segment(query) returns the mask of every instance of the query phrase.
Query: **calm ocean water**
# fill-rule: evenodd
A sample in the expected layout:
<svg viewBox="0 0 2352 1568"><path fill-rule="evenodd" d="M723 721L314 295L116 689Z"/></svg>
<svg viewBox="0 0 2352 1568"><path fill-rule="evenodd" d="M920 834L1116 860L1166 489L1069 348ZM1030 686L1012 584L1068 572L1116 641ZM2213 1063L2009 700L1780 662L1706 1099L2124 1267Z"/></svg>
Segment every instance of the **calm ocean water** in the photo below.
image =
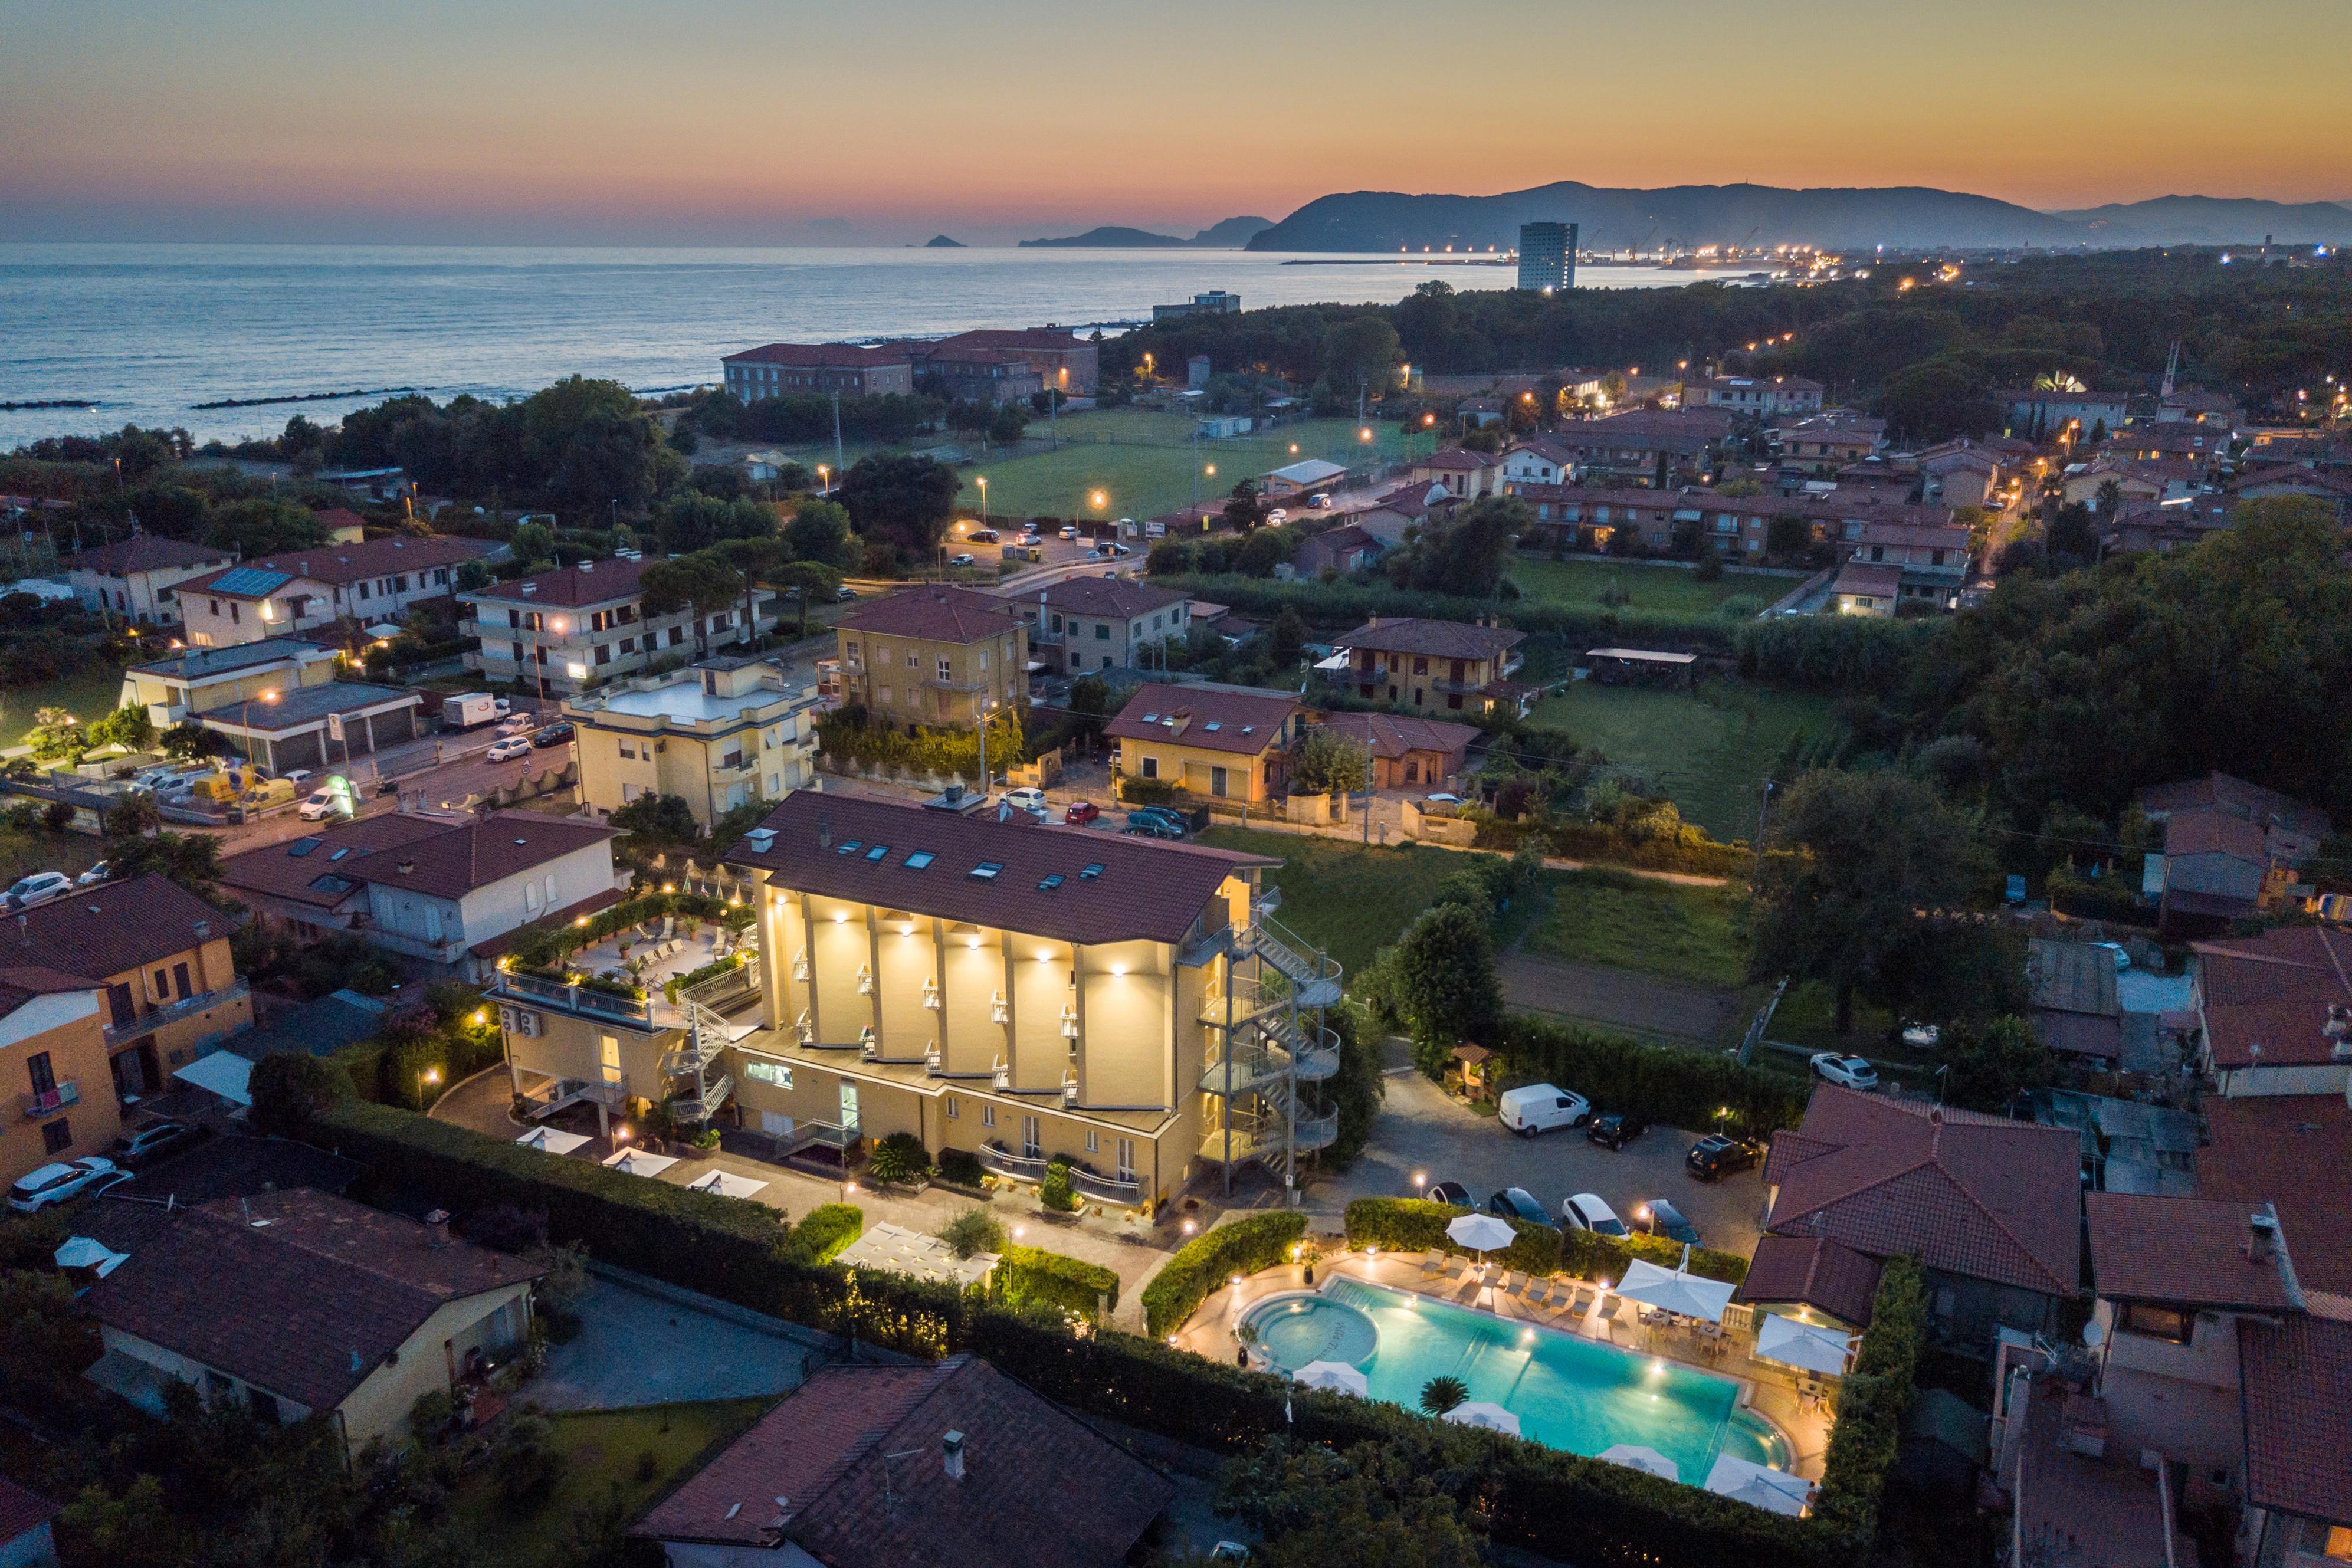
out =
<svg viewBox="0 0 2352 1568"><path fill-rule="evenodd" d="M0 451L43 435L100 432L126 425L185 427L199 439L274 434L295 411L325 423L394 387L508 398L574 373L614 378L644 392L715 382L721 354L758 343L1148 319L1151 306L1219 288L1240 293L1244 306L1396 300L1433 276L1463 289L1508 287L1505 267L1425 266L1385 258L1377 265L1284 265L1284 256L1234 252L967 249L711 249L0 245L0 402L94 398L99 408L0 411ZM1580 283L1601 287L1675 286L1693 275L1629 268L1580 269ZM198 402L360 390L374 396L198 411Z"/></svg>

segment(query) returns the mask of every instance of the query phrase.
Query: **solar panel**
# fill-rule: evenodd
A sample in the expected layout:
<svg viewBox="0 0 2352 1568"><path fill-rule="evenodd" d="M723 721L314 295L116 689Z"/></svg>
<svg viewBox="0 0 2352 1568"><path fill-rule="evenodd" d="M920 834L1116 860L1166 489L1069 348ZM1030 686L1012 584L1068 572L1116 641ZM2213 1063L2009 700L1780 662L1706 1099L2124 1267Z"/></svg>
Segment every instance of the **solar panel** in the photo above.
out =
<svg viewBox="0 0 2352 1568"><path fill-rule="evenodd" d="M294 579L289 574L252 567L241 567L231 570L211 585L224 594L257 595L268 594Z"/></svg>

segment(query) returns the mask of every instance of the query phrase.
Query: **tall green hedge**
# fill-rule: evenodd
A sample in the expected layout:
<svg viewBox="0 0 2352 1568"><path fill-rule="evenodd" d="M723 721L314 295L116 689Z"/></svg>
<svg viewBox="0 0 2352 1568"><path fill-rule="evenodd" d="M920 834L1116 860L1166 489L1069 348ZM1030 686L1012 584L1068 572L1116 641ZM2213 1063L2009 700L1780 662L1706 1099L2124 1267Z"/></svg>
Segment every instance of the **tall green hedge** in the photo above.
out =
<svg viewBox="0 0 2352 1568"><path fill-rule="evenodd" d="M1717 1111L1727 1109L1729 1130L1760 1136L1801 1121L1808 1093L1803 1084L1754 1068L1743 1068L1730 1056L1646 1045L1575 1025L1517 1014L1507 1017L1493 1046L1506 1059L1509 1077L1518 1081L1548 1081L1584 1095L1595 1104L1640 1114L1651 1122L1703 1131L1717 1128Z"/></svg>
<svg viewBox="0 0 2352 1568"><path fill-rule="evenodd" d="M1885 1262L1873 1302L1871 1322L1858 1348L1853 1370L1843 1379L1815 1515L1823 1527L1856 1543L1857 1555L1866 1552L1874 1538L1881 1496L1899 1445L1901 1422L1915 1393L1915 1376L1927 1330L1928 1300L1917 1262L1900 1257Z"/></svg>
<svg viewBox="0 0 2352 1568"><path fill-rule="evenodd" d="M1292 1246L1303 1238L1307 1222L1303 1213L1285 1212L1249 1215L1216 1226L1181 1247L1145 1287L1142 1295L1149 1334L1163 1336L1181 1325L1205 1298L1236 1274L1249 1274L1286 1260Z"/></svg>
<svg viewBox="0 0 2352 1568"><path fill-rule="evenodd" d="M862 1235L865 1225L863 1210L845 1204L824 1204L811 1210L793 1230L787 1247L794 1260L814 1265L830 1263Z"/></svg>
<svg viewBox="0 0 2352 1568"><path fill-rule="evenodd" d="M1683 1246L1667 1238L1645 1235L1614 1237L1572 1227L1563 1232L1561 1268L1580 1278L1605 1282L1613 1287L1622 1280L1631 1262L1638 1258L1670 1269L1681 1264ZM1735 1284L1744 1279L1749 1261L1741 1255L1695 1247L1690 1253L1688 1270L1693 1275Z"/></svg>
<svg viewBox="0 0 2352 1568"><path fill-rule="evenodd" d="M1042 1249L1013 1244L1004 1247L992 1279L1005 1300L1014 1305L1043 1304L1093 1321L1106 1303L1115 1309L1119 1298L1120 1280L1111 1268Z"/></svg>
<svg viewBox="0 0 2352 1568"><path fill-rule="evenodd" d="M1450 1240L1445 1228L1453 1220L1471 1211L1428 1200L1376 1198L1360 1198L1349 1203L1343 1221L1350 1246L1416 1252L1434 1247L1454 1255L1482 1258L1524 1272L1548 1277L1560 1267L1561 1235L1550 1226L1514 1219L1508 1221L1517 1236L1510 1247L1500 1253L1475 1253Z"/></svg>

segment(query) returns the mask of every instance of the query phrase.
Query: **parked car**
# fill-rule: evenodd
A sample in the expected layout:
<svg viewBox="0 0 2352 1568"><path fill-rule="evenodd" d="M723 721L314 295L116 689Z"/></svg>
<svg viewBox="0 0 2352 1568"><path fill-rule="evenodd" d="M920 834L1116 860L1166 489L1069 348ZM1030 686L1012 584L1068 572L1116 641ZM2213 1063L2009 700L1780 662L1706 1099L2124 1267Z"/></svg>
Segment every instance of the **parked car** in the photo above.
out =
<svg viewBox="0 0 2352 1568"><path fill-rule="evenodd" d="M323 789L311 794L298 809L298 816L304 821L320 821L345 814L348 809L346 798L332 791Z"/></svg>
<svg viewBox="0 0 2352 1568"><path fill-rule="evenodd" d="M1940 1028L1933 1024L1916 1023L1905 1027L1901 1033L1901 1039L1906 1045L1921 1048L1929 1048L1935 1047L1940 1039Z"/></svg>
<svg viewBox="0 0 2352 1568"><path fill-rule="evenodd" d="M1762 1145L1755 1140L1736 1138L1722 1134L1711 1134L1703 1138L1686 1153L1685 1171L1702 1180L1710 1180L1736 1171L1752 1168L1758 1164L1762 1155Z"/></svg>
<svg viewBox="0 0 2352 1568"><path fill-rule="evenodd" d="M1878 1078L1874 1067L1863 1058L1833 1052L1814 1053L1810 1059L1811 1068L1818 1076L1830 1082L1863 1091L1874 1090L1878 1086Z"/></svg>
<svg viewBox="0 0 2352 1568"><path fill-rule="evenodd" d="M128 1128L110 1148L109 1156L123 1169L134 1169L194 1139L198 1130L190 1123L159 1119L147 1121L134 1128Z"/></svg>
<svg viewBox="0 0 2352 1568"><path fill-rule="evenodd" d="M68 1162L43 1165L18 1181L9 1190L8 1205L12 1211L26 1215L68 1199L127 1175L110 1159L90 1155Z"/></svg>
<svg viewBox="0 0 2352 1568"><path fill-rule="evenodd" d="M523 733L535 726L536 721L535 715L529 713L515 713L509 715L498 725L498 731L503 735L515 735Z"/></svg>
<svg viewBox="0 0 2352 1568"><path fill-rule="evenodd" d="M1611 1237L1622 1237L1629 1234L1627 1228L1606 1202L1594 1193L1577 1194L1562 1201L1561 1215L1572 1227Z"/></svg>
<svg viewBox="0 0 2352 1568"><path fill-rule="evenodd" d="M563 744L572 740L574 726L569 721L559 721L541 729L530 735L529 743L534 748L547 748Z"/></svg>
<svg viewBox="0 0 2352 1568"><path fill-rule="evenodd" d="M1646 1131L1646 1123L1638 1117L1619 1111L1591 1118L1586 1128L1588 1139L1593 1142L1613 1150L1620 1150Z"/></svg>
<svg viewBox="0 0 2352 1568"><path fill-rule="evenodd" d="M1065 809L1064 819L1066 825L1082 826L1090 825L1101 816L1100 808L1089 801L1080 800L1072 803Z"/></svg>
<svg viewBox="0 0 2352 1568"><path fill-rule="evenodd" d="M976 563L975 557L970 552L960 552L950 557L949 564L956 567L973 566Z"/></svg>
<svg viewBox="0 0 2352 1568"><path fill-rule="evenodd" d="M1049 806L1044 790L1035 787L1024 786L1007 790L1001 798L1003 803L1042 818L1049 813Z"/></svg>
<svg viewBox="0 0 2352 1568"><path fill-rule="evenodd" d="M1486 1204L1487 1212L1509 1219L1556 1228L1539 1203L1524 1188L1514 1186L1494 1193Z"/></svg>
<svg viewBox="0 0 2352 1568"><path fill-rule="evenodd" d="M486 751L486 761L496 763L528 756L532 749L533 742L530 737L518 734L496 742Z"/></svg>
<svg viewBox="0 0 2352 1568"><path fill-rule="evenodd" d="M994 529L983 528L973 531L970 537L976 542L993 544L1000 542L1000 533Z"/></svg>
<svg viewBox="0 0 2352 1568"><path fill-rule="evenodd" d="M1066 524L1059 530L1058 536L1062 540L1074 541L1079 537L1079 529L1074 524Z"/></svg>
<svg viewBox="0 0 2352 1568"><path fill-rule="evenodd" d="M76 878L76 886L87 887L98 885L112 879L113 875L110 860L101 859Z"/></svg>
<svg viewBox="0 0 2352 1568"><path fill-rule="evenodd" d="M20 911L38 907L70 892L75 884L72 879L56 871L42 871L22 878L6 891L5 903L9 910Z"/></svg>
<svg viewBox="0 0 2352 1568"><path fill-rule="evenodd" d="M1166 806L1146 805L1134 808L1129 815L1132 816L1139 815L1156 818L1184 833L1192 831L1192 822L1183 814Z"/></svg>
<svg viewBox="0 0 2352 1568"><path fill-rule="evenodd" d="M1424 796L1424 804L1444 806L1454 806L1461 804L1461 797L1451 793L1438 792Z"/></svg>
<svg viewBox="0 0 2352 1568"><path fill-rule="evenodd" d="M1273 508L1266 514L1266 522L1270 525L1279 525L1285 522L1287 517L1287 510L1281 508Z"/></svg>
<svg viewBox="0 0 2352 1568"><path fill-rule="evenodd" d="M1186 836L1186 831L1181 826L1164 817L1131 811L1126 816L1122 832L1128 835L1181 841Z"/></svg>
<svg viewBox="0 0 2352 1568"><path fill-rule="evenodd" d="M1591 1103L1580 1095L1544 1083L1506 1090L1498 1100L1498 1119L1502 1126L1530 1140L1543 1131L1579 1126L1591 1116Z"/></svg>
<svg viewBox="0 0 2352 1568"><path fill-rule="evenodd" d="M1310 509L1322 510L1330 508L1331 497L1328 492L1315 492L1308 497L1307 504Z"/></svg>
<svg viewBox="0 0 2352 1568"><path fill-rule="evenodd" d="M312 770L299 768L276 775L285 782L298 785L310 781L314 775Z"/></svg>
<svg viewBox="0 0 2352 1568"><path fill-rule="evenodd" d="M846 584L835 589L834 595L835 601L838 603L846 603L855 600L857 596L856 591Z"/></svg>
<svg viewBox="0 0 2352 1568"><path fill-rule="evenodd" d="M1633 1212L1633 1228L1639 1232L1696 1247L1703 1246L1699 1233L1674 1205L1662 1198L1653 1198L1636 1206Z"/></svg>
<svg viewBox="0 0 2352 1568"><path fill-rule="evenodd" d="M1458 1182L1446 1181L1436 1184L1428 1189L1426 1195L1429 1201L1466 1208L1475 1207L1475 1203L1468 1189Z"/></svg>
<svg viewBox="0 0 2352 1568"><path fill-rule="evenodd" d="M1119 557L1130 556L1133 552L1132 547L1124 543L1113 542L1105 547L1108 555Z"/></svg>

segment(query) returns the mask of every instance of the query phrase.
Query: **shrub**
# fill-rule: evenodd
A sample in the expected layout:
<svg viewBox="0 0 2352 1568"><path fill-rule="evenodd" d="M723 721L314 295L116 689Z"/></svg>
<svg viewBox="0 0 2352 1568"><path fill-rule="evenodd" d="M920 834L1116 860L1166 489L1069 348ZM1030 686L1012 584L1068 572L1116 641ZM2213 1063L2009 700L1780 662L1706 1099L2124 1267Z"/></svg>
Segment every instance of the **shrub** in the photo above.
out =
<svg viewBox="0 0 2352 1568"><path fill-rule="evenodd" d="M1267 1213L1234 1220L1214 1227L1181 1247L1142 1289L1148 1332L1156 1336L1169 1333L1186 1320L1203 1300L1235 1273L1249 1274L1286 1260L1290 1247L1306 1235L1307 1216L1297 1213Z"/></svg>
<svg viewBox="0 0 2352 1568"><path fill-rule="evenodd" d="M927 1173L929 1167L929 1156L920 1138L911 1132L898 1131L887 1135L874 1147L866 1167L867 1174L877 1181L900 1183L913 1181Z"/></svg>
<svg viewBox="0 0 2352 1568"><path fill-rule="evenodd" d="M1171 781L1122 775L1118 782L1118 795L1122 803L1129 805L1167 805L1176 798L1176 788Z"/></svg>
<svg viewBox="0 0 2352 1568"><path fill-rule="evenodd" d="M1738 1064L1730 1058L1669 1047L1652 1047L1578 1026L1523 1016L1508 1016L1492 1045L1508 1062L1510 1076L1521 1081L1549 1081L1576 1090L1594 1102L1642 1115L1648 1121L1693 1130L1710 1130L1718 1125L1717 1111L1728 1110L1727 1126L1758 1136L1798 1123L1808 1095L1804 1084Z"/></svg>
<svg viewBox="0 0 2352 1568"><path fill-rule="evenodd" d="M1561 1233L1550 1226L1515 1219L1508 1221L1517 1238L1500 1253L1475 1253L1454 1243L1446 1235L1446 1226L1465 1211L1429 1200L1368 1198L1350 1201L1345 1213L1346 1234L1351 1245L1417 1252L1433 1247L1459 1256L1479 1257L1502 1263L1506 1268L1546 1277L1560 1267Z"/></svg>
<svg viewBox="0 0 2352 1568"><path fill-rule="evenodd" d="M1901 1421L1915 1392L1914 1381L1927 1324L1927 1296L1916 1262L1899 1257L1885 1263L1873 1303L1871 1322L1858 1349L1853 1371L1842 1380L1837 1419L1832 1431L1815 1516L1822 1525L1855 1545L1857 1556L1866 1552L1874 1536L1880 1499L1899 1443Z"/></svg>
<svg viewBox="0 0 2352 1568"><path fill-rule="evenodd" d="M976 1154L970 1151L949 1148L940 1151L937 1163L938 1174L943 1180L961 1186L977 1188L983 1184L986 1173Z"/></svg>
<svg viewBox="0 0 2352 1568"><path fill-rule="evenodd" d="M551 1447L552 1425L535 1409L528 1408L509 1417L488 1458L500 1497L510 1502L520 1502L543 1494L562 1475L564 1457Z"/></svg>
<svg viewBox="0 0 2352 1568"><path fill-rule="evenodd" d="M251 1069L248 1090L251 1099L250 1118L256 1131L271 1135L298 1136L316 1119L352 1098L352 1085L347 1075L332 1062L300 1052L281 1052L267 1056Z"/></svg>
<svg viewBox="0 0 2352 1568"><path fill-rule="evenodd" d="M803 1261L819 1264L829 1263L860 1237L864 1227L863 1211L856 1206L840 1204L826 1204L811 1210L793 1230L787 1247L793 1256Z"/></svg>
<svg viewBox="0 0 2352 1568"><path fill-rule="evenodd" d="M1017 1305L1034 1303L1054 1307L1085 1319L1094 1320L1107 1297L1108 1307L1116 1308L1119 1294L1119 1279L1113 1269L1045 1250L1013 1244L1004 1247L991 1281L1005 1300Z"/></svg>
<svg viewBox="0 0 2352 1568"><path fill-rule="evenodd" d="M1638 1258L1670 1269L1682 1260L1682 1244L1664 1237L1643 1235L1615 1237L1571 1227L1562 1234L1560 1268L1579 1277L1614 1285L1622 1280L1631 1262ZM1689 1256L1688 1271L1694 1275L1735 1284L1744 1279L1749 1261L1740 1255L1695 1247Z"/></svg>
<svg viewBox="0 0 2352 1568"><path fill-rule="evenodd" d="M959 1259L968 1259L982 1252L1003 1252L1007 1245L1004 1226L985 1209L972 1206L964 1210L949 1221L935 1234Z"/></svg>
<svg viewBox="0 0 2352 1568"><path fill-rule="evenodd" d="M1083 1205L1073 1190L1070 1181L1070 1166L1066 1160L1056 1159L1049 1163L1040 1185L1040 1201L1044 1207L1054 1212L1067 1213L1075 1212Z"/></svg>

